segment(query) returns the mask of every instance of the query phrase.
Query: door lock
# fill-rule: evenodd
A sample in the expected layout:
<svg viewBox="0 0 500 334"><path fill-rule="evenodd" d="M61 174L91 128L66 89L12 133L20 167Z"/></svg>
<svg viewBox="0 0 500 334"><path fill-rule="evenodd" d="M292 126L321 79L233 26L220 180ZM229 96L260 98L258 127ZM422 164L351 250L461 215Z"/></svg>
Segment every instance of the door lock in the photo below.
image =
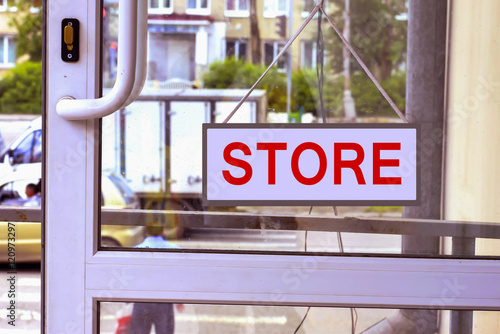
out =
<svg viewBox="0 0 500 334"><path fill-rule="evenodd" d="M79 59L79 21L76 19L71 19L67 18L62 20L61 37L61 57L63 61L68 62L77 62Z"/></svg>

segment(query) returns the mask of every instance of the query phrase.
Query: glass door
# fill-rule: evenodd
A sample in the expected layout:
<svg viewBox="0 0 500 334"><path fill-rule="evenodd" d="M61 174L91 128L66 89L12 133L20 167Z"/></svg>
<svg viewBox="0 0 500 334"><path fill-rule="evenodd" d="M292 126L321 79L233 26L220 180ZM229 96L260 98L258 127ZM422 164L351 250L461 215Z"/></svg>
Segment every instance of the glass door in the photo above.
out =
<svg viewBox="0 0 500 334"><path fill-rule="evenodd" d="M447 333L458 327L470 333L473 319L489 329L497 314L487 312L500 309L499 264L491 248L484 247L476 254L458 250L457 245L498 239L500 234L496 221L462 218L452 221L402 218L400 208L273 207L269 206L207 207L201 199L201 166L202 124L219 122L246 93L236 89L209 89L209 77L201 75L219 53L209 47L225 49L217 33L221 31L224 12L217 13L215 3L200 2L216 18L201 15L178 16L174 13L141 15L145 2L134 0L99 2L80 0L67 5L64 1L48 1L46 6L45 95L43 173L45 185L44 207L44 329L46 333L110 333L123 326L134 332L138 327L148 334L152 323L156 332L172 333L174 317L177 333L253 333L271 331L290 333L300 326L311 334L327 328L332 331L359 331L391 333ZM242 123L265 123L280 117L266 108L268 92L262 89L253 93L234 117ZM170 62L158 55L175 53L167 45L190 40L189 54L189 70L184 69L182 78L174 75L177 71L162 71ZM411 236L416 243L438 239L438 251L404 251L403 236ZM148 1L149 8L172 8L172 2ZM141 80L146 82L136 101L128 100ZM295 16L308 15L301 4L293 2ZM277 69L271 82L279 87L284 73ZM241 35L238 50L247 50L247 41ZM270 18L260 12L261 24ZM145 43L142 33L148 34L149 44ZM449 249L450 239L455 247L453 254ZM205 87L197 88L203 76ZM276 10L274 20L284 13ZM147 48L149 56L145 58L142 48ZM183 5L187 14L190 1ZM240 11L248 6L239 2ZM308 51L296 49L297 55Z"/></svg>

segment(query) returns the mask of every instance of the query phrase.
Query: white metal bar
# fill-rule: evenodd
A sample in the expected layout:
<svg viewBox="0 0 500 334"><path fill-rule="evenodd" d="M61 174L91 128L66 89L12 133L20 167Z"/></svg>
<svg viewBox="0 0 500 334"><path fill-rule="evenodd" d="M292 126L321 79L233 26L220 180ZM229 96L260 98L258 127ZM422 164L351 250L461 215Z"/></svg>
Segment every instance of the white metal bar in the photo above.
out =
<svg viewBox="0 0 500 334"><path fill-rule="evenodd" d="M138 7L137 0L121 0L119 6L119 42L120 46L118 52L117 78L113 89L103 97L96 99L76 99L67 95L61 98L56 106L56 112L63 118L67 120L80 120L100 118L108 115L118 110L127 102L134 87L135 81L137 50L137 11Z"/></svg>
<svg viewBox="0 0 500 334"><path fill-rule="evenodd" d="M98 125L98 120L68 122L56 113L56 106L61 96L68 95L84 99L94 99L98 96L100 60L100 19L103 13L99 1L76 0L64 5L53 2L45 8L47 14L45 59L46 75L44 117L43 127L44 135L44 172L43 177L45 182L44 205L44 220L42 258L43 268L42 319L44 333L92 333L92 313L88 312L85 302L85 264L87 244L86 227L95 220L97 209L97 166L98 146L96 141ZM80 20L80 60L75 63L65 63L60 59L61 39L61 21L68 16Z"/></svg>
<svg viewBox="0 0 500 334"><path fill-rule="evenodd" d="M153 301L172 300L201 303L291 305L354 307L451 309L500 310L500 288L492 289L500 278L500 267L490 261L467 260L366 258L339 257L199 254L140 253L134 252L99 252L86 267L87 275L86 283L88 291L96 296L106 296L108 300L125 300L129 299Z"/></svg>

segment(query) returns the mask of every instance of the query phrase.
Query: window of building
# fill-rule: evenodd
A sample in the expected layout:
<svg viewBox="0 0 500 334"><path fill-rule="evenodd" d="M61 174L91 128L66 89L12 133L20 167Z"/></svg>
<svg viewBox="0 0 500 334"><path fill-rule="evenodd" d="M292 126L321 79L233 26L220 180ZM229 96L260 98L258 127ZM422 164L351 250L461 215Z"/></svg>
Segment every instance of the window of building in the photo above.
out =
<svg viewBox="0 0 500 334"><path fill-rule="evenodd" d="M227 41L226 42L226 49L225 56L228 58L234 57L239 60L246 60L247 58L247 41L235 40L229 40Z"/></svg>
<svg viewBox="0 0 500 334"><path fill-rule="evenodd" d="M302 0L302 12L301 14L302 18L306 18L314 8L315 7L317 2L314 0ZM328 1L326 0L324 0L323 5L323 7L328 14ZM316 15L315 14L314 18L317 18L317 12Z"/></svg>
<svg viewBox="0 0 500 334"><path fill-rule="evenodd" d="M240 17L245 17L249 16L249 5L248 0L226 0L225 5L225 16Z"/></svg>
<svg viewBox="0 0 500 334"><path fill-rule="evenodd" d="M316 46L316 42L308 41L302 41L301 50L301 67L304 68L315 68L316 66L316 53L317 51Z"/></svg>
<svg viewBox="0 0 500 334"><path fill-rule="evenodd" d="M149 13L168 14L173 12L173 7L172 0L149 0Z"/></svg>
<svg viewBox="0 0 500 334"><path fill-rule="evenodd" d="M210 5L209 0L187 0L187 7L186 12L187 14L204 15L209 15L210 13Z"/></svg>
<svg viewBox="0 0 500 334"><path fill-rule="evenodd" d="M287 1L285 0L264 0L264 17L274 17L282 15L285 15L287 10Z"/></svg>
<svg viewBox="0 0 500 334"><path fill-rule="evenodd" d="M273 41L269 42L264 42L264 62L266 66L269 66L281 51L285 45L285 43L283 42L276 41ZM286 68L286 55L283 55L278 61L276 65L279 69L285 70Z"/></svg>
<svg viewBox="0 0 500 334"><path fill-rule="evenodd" d="M12 36L0 36L0 67L10 67L14 66L16 60L15 49L15 42Z"/></svg>
<svg viewBox="0 0 500 334"><path fill-rule="evenodd" d="M317 3L313 0L303 0L303 11L308 13L311 12L316 4Z"/></svg>
<svg viewBox="0 0 500 334"><path fill-rule="evenodd" d="M7 10L11 12L15 12L17 11L17 7L13 6L12 4L10 5L8 4L8 0L0 0L0 12L7 11Z"/></svg>

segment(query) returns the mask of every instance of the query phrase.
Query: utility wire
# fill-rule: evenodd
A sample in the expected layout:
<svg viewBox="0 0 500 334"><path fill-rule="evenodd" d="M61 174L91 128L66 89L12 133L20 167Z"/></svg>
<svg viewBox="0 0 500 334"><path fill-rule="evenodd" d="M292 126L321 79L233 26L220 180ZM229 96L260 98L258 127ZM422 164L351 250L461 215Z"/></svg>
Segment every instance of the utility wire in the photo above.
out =
<svg viewBox="0 0 500 334"><path fill-rule="evenodd" d="M312 307L308 307L306 312L302 320L294 332L294 334L296 334L299 330L304 322L311 308Z"/></svg>
<svg viewBox="0 0 500 334"><path fill-rule="evenodd" d="M351 334L355 334L358 318L357 310L354 308L350 308L351 318ZM337 239L340 253L344 253L344 247L341 232L337 232ZM335 216L338 216L337 206L333 206L333 208Z"/></svg>
<svg viewBox="0 0 500 334"><path fill-rule="evenodd" d="M227 123L231 118L248 98L252 92L267 74L270 70L277 62L282 55L287 51L290 46L300 34L311 20L312 20L317 13L319 13L320 9L323 4L323 0L319 0L318 2L309 15L304 21L298 30L290 39L285 45L281 51L276 57L266 70L261 76L254 84L249 90L246 94L239 102L235 107L231 113L227 116L223 123Z"/></svg>
<svg viewBox="0 0 500 334"><path fill-rule="evenodd" d="M301 327L304 322L306 319L311 307L308 307L308 308L303 318L294 332L294 334L296 334ZM307 251L307 244L308 232L306 229L305 234L305 243L304 247L306 253ZM309 214L310 216L313 208L313 206L311 206L309 212Z"/></svg>

